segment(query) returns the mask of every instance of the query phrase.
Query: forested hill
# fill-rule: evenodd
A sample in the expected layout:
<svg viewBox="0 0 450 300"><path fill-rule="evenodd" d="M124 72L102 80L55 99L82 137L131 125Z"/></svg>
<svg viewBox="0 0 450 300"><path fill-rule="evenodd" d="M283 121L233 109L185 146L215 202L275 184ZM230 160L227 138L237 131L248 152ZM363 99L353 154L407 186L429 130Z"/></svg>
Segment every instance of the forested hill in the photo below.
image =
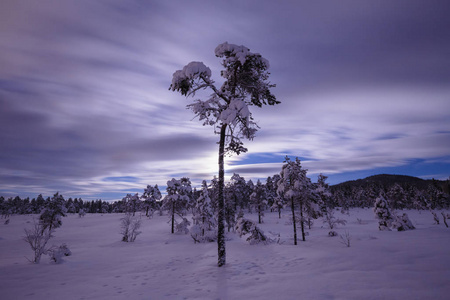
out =
<svg viewBox="0 0 450 300"><path fill-rule="evenodd" d="M345 182L329 187L334 197L335 202L339 204L345 201L347 206L371 206L376 197L381 194L388 198L388 201L392 202L391 205L397 208L404 207L409 208L416 207L430 207L435 208L448 207L450 204L449 194L450 180L445 181L432 179L428 180L410 176L398 175L380 174L357 180Z"/></svg>
<svg viewBox="0 0 450 300"><path fill-rule="evenodd" d="M439 186L446 192L448 193L448 188L449 181L444 181L432 179L426 180L417 177L402 175L380 174L361 179L349 181L334 185L333 184L333 188L345 187L349 188L354 187L367 187L373 185L380 185L386 188L389 188L394 185L397 184L404 186L406 185L413 186L420 190L426 189L430 184Z"/></svg>

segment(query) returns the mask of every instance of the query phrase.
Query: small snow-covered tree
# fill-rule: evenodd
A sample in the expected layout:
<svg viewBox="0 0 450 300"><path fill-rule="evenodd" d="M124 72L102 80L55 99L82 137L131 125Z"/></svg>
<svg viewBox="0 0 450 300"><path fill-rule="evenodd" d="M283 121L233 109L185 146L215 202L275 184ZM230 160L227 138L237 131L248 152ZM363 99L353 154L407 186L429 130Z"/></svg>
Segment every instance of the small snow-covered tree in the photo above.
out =
<svg viewBox="0 0 450 300"><path fill-rule="evenodd" d="M34 219L34 224L33 228L29 229L25 229L25 235L23 239L27 243L28 243L33 251L34 255L33 259L28 261L39 264L42 255L47 253L47 244L49 240L54 236L52 234L54 229L50 229L50 225L44 228L44 224L41 222L36 222Z"/></svg>
<svg viewBox="0 0 450 300"><path fill-rule="evenodd" d="M191 183L189 178L184 177L179 180L174 179L167 181L167 189L166 187L167 194L163 200L163 208L168 210L171 221L171 233L175 233L175 216L178 215L182 217L183 213L186 209L186 206L189 201L189 197L188 195L191 191Z"/></svg>
<svg viewBox="0 0 450 300"><path fill-rule="evenodd" d="M46 205L40 216L40 222L42 225L42 229L49 229L50 231L61 226L62 224L62 219L60 219L66 215L67 210L65 206L65 202L64 197L57 192L52 198L47 201Z"/></svg>
<svg viewBox="0 0 450 300"><path fill-rule="evenodd" d="M297 233L296 224L297 226L296 210L300 211L300 221L302 236L302 240L305 241L305 233L304 226L305 220L304 216L305 214L312 217L317 217L314 213L317 205L312 201L311 192L311 180L306 176L307 170L302 168L300 160L297 157L295 161L291 161L289 157L286 157L280 173L280 179L278 182L278 187L277 192L279 196L284 198L290 205L291 209L294 232L294 244L297 245Z"/></svg>
<svg viewBox="0 0 450 300"><path fill-rule="evenodd" d="M238 211L238 209L242 209L244 206L244 200L246 184L245 178L234 172L231 178L231 183L230 187L232 192L232 201L234 205L235 211Z"/></svg>
<svg viewBox="0 0 450 300"><path fill-rule="evenodd" d="M252 117L249 106L254 105L260 107L264 105L274 105L279 103L269 89L276 87L268 81L269 75L269 62L258 53L252 53L247 47L230 44L226 42L216 46L215 55L223 59L221 75L225 80L221 87L217 87L211 77L211 70L201 62L190 62L182 70L178 70L174 73L170 90L179 92L187 97L194 96L198 91L207 89L213 92L207 100L197 100L188 106L204 125L214 126L214 132L219 135L219 173L218 180L219 184L218 199L218 267L223 266L226 262L225 237L224 166L224 156L226 152L239 154L248 150L243 146L242 138L253 139L258 128Z"/></svg>
<svg viewBox="0 0 450 300"><path fill-rule="evenodd" d="M250 196L250 204L253 208L258 214L258 222L260 225L263 221L264 211L266 209L267 203L266 197L267 197L266 191L265 187L261 184L260 180L258 180L256 185L253 190L253 192Z"/></svg>
<svg viewBox="0 0 450 300"><path fill-rule="evenodd" d="M145 200L144 201L144 207L146 211L146 216L149 217L153 216L153 212L157 209L157 201L159 201L160 200L162 196L157 184L153 187L154 186L148 185L147 184L147 188L144 191L143 195L140 197Z"/></svg>
<svg viewBox="0 0 450 300"><path fill-rule="evenodd" d="M196 205L193 212L193 225L191 229L191 235L195 242L213 241L216 239L215 226L215 222L214 217L211 211L211 201L208 188L207 182L203 179L202 185L202 189L199 196L196 201Z"/></svg>
<svg viewBox="0 0 450 300"><path fill-rule="evenodd" d="M385 230L390 231L391 221L392 223L393 218L390 209L389 209L387 200L380 194L376 199L375 201L374 210L376 217L379 221L379 230Z"/></svg>

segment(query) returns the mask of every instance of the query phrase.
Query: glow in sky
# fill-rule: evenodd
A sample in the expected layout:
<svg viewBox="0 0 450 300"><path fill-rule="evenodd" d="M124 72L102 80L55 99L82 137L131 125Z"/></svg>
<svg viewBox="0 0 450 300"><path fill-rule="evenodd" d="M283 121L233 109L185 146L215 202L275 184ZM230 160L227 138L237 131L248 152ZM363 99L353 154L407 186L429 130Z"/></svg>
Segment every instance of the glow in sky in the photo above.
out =
<svg viewBox="0 0 450 300"><path fill-rule="evenodd" d="M279 172L284 155L299 156L313 181L321 171L334 183L381 173L402 174L428 178L447 179L450 173L450 4L446 1L113 1L38 1L2 0L0 7L0 196L36 196L41 193L48 197L58 191L66 197L81 197L87 200L100 198L104 200L119 199L131 192L142 193L147 184L164 186L172 177L190 177L195 186L217 174L217 137L211 127L204 127L185 106L193 101L168 90L174 72L192 61L201 61L211 68L213 80L220 81L220 60L214 56L214 48L222 42L244 45L270 61L271 82L278 85L273 91L281 105L260 109L252 107L253 115L261 128L254 140L244 142L249 150L248 154L226 158L227 178L235 171L247 179L265 178Z"/></svg>

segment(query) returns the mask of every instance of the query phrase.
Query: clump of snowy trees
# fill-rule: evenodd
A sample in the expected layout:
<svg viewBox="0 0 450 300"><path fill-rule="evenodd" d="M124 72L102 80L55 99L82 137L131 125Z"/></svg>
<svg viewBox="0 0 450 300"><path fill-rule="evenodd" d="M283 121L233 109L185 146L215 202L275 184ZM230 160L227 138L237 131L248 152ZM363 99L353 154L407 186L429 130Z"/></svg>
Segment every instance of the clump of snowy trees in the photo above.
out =
<svg viewBox="0 0 450 300"><path fill-rule="evenodd" d="M379 230L384 231L389 231L392 229L396 229L399 231L404 231L408 230L415 229L407 214L403 212L402 216L398 216L394 213L392 213L389 207L388 202L384 197L381 193L375 202L374 211L379 223Z"/></svg>
<svg viewBox="0 0 450 300"><path fill-rule="evenodd" d="M300 224L302 239L305 242L305 224L310 224L310 220L318 218L321 214L317 199L314 195L314 187L310 179L306 176L307 170L302 168L300 159L296 158L294 162L288 157L286 157L280 173L280 179L278 182L278 187L277 192L280 197L284 198L289 207L291 212L294 236L294 244L297 245L297 223Z"/></svg>
<svg viewBox="0 0 450 300"><path fill-rule="evenodd" d="M25 242L29 245L33 252L33 258L28 261L38 264L40 261L42 255L48 254L53 261L57 263L62 262L62 257L71 255L70 251L66 245L47 247L49 241L53 236L54 231L62 225L62 217L64 217L67 209L64 205L64 198L57 192L46 204L40 216L38 221L34 220L32 229L25 229L25 235L23 238Z"/></svg>

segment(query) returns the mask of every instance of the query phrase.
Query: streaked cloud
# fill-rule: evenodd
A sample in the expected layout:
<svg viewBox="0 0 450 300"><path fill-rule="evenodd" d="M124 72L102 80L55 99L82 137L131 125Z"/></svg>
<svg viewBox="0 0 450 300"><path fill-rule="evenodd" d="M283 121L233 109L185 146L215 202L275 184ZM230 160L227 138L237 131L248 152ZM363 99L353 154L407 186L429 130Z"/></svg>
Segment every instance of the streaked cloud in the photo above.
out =
<svg viewBox="0 0 450 300"><path fill-rule="evenodd" d="M450 139L450 57L450 40L448 36L450 5L442 1L394 1L387 3L353 1L333 2L188 1L38 1L7 0L0 3L0 127L0 195L25 195L50 194L58 190L65 195L92 198L116 199L129 192L141 191L148 184L164 185L172 177L189 176L195 184L213 177L217 169L217 139L212 128L202 126L184 106L192 101L168 90L173 72L191 61L202 61L212 69L214 78L219 82L220 61L214 56L214 48L224 41L245 45L270 60L272 74L271 81L278 85L274 92L282 104L276 107L254 108L253 113L261 128L254 141L246 142L249 154L227 158L228 176L237 171L247 179L265 178L278 171L284 155L299 156L312 175L322 172L330 176L331 182L335 175L384 168L398 168L409 175L445 177L449 175L449 168L427 170L423 164L448 166ZM416 171L404 167L421 161Z"/></svg>

